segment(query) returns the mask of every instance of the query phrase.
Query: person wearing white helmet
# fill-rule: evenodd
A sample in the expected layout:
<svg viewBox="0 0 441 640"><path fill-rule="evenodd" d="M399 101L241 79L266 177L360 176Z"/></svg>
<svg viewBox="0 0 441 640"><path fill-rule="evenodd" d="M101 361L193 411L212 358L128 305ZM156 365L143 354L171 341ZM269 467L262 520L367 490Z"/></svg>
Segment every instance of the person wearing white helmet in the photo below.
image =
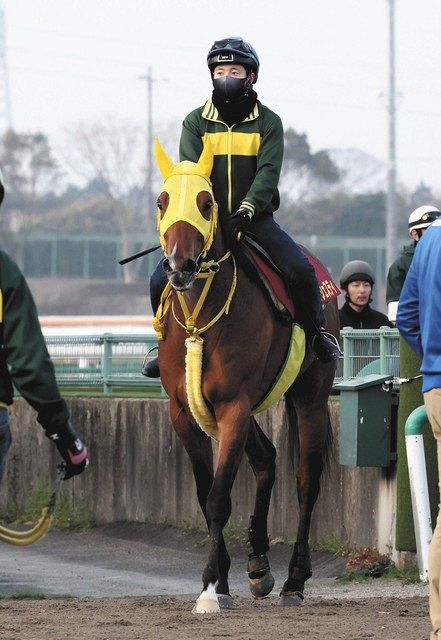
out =
<svg viewBox="0 0 441 640"><path fill-rule="evenodd" d="M388 305L388 316L391 321L395 322L398 304L402 288L415 252L416 245L428 227L441 215L441 211L435 205L422 205L417 208L409 215L408 226L409 234L412 239L412 243L404 246L400 254L390 267L387 275L386 292L386 301Z"/></svg>

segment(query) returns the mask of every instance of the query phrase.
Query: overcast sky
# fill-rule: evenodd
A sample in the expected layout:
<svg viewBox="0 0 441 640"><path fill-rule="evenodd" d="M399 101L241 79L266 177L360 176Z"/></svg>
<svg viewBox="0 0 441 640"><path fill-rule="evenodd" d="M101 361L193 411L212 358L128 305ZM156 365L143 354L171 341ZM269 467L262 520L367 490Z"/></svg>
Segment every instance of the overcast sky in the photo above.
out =
<svg viewBox="0 0 441 640"><path fill-rule="evenodd" d="M314 149L358 147L384 160L387 154L387 120L386 103L388 46L388 0L225 0L219 3L197 0L6 0L7 52L13 124L18 131L43 130L55 143L64 128L80 120L95 120L109 113L141 123L146 120L146 84L138 78L151 66L155 78L153 107L155 123L180 122L188 111L203 103L212 90L206 64L206 52L214 40L231 35L240 35L253 44L261 60L261 73L256 87L260 100L281 115L285 126L307 134ZM401 92L397 117L398 177L411 188L423 180L440 192L441 140L441 0L396 0L396 33L397 89Z"/></svg>

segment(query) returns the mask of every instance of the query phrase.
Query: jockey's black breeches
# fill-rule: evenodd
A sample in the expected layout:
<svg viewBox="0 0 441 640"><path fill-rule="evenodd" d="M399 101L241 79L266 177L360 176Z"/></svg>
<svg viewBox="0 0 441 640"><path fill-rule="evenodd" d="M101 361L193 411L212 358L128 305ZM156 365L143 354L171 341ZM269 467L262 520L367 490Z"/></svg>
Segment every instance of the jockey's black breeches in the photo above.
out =
<svg viewBox="0 0 441 640"><path fill-rule="evenodd" d="M250 233L255 236L262 247L270 256L285 278L290 289L296 310L296 314L305 327L307 334L314 335L320 327L324 327L324 317L318 284L314 269L302 250L297 244L277 223L271 215L262 215L253 220L249 229Z"/></svg>
<svg viewBox="0 0 441 640"><path fill-rule="evenodd" d="M314 269L302 250L292 238L280 228L271 215L264 215L252 220L249 231L257 240L262 247L270 256L285 278L293 298L296 310L296 315L303 324L308 337L312 337L324 323L324 316L322 308L319 289ZM160 260L150 280L150 292L153 311L155 314L159 305L160 297L167 280Z"/></svg>

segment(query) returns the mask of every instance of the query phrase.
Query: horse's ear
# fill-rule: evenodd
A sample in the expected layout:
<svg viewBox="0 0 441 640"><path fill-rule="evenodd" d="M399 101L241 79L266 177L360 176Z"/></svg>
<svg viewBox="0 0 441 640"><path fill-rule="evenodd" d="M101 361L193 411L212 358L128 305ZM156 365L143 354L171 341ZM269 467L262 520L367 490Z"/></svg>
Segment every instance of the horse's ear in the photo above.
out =
<svg viewBox="0 0 441 640"><path fill-rule="evenodd" d="M156 162L159 169L162 175L164 180L167 179L172 172L174 168L175 164L167 154L159 142L158 138L155 138L155 152Z"/></svg>
<svg viewBox="0 0 441 640"><path fill-rule="evenodd" d="M209 179L212 171L214 158L213 149L210 140L206 138L204 141L204 144L202 152L197 164L202 174Z"/></svg>

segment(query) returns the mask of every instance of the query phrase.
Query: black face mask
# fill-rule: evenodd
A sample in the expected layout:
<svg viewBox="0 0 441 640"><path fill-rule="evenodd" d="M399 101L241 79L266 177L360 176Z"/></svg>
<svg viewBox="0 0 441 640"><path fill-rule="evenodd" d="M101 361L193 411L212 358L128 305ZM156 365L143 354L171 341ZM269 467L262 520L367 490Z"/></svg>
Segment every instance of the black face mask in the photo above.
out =
<svg viewBox="0 0 441 640"><path fill-rule="evenodd" d="M227 102L235 101L246 95L250 87L250 80L249 76L245 78L237 78L229 76L224 76L219 78L213 79L213 83L214 91L218 97Z"/></svg>

